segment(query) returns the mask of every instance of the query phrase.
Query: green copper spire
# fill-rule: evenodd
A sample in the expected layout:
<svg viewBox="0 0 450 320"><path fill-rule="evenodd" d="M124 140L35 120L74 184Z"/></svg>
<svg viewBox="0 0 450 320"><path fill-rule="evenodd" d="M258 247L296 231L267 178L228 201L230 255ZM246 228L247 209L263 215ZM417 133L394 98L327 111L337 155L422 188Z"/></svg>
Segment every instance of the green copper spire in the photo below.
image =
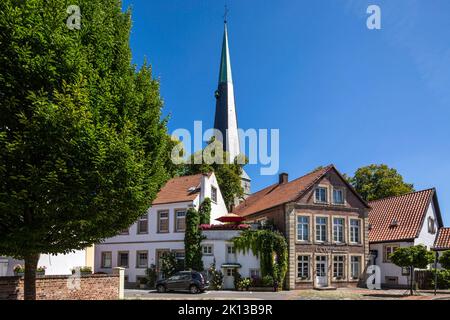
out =
<svg viewBox="0 0 450 320"><path fill-rule="evenodd" d="M219 83L223 83L232 82L232 77L231 66L229 48L228 42L227 25L225 20L224 28L224 32L222 48L221 59L219 77Z"/></svg>

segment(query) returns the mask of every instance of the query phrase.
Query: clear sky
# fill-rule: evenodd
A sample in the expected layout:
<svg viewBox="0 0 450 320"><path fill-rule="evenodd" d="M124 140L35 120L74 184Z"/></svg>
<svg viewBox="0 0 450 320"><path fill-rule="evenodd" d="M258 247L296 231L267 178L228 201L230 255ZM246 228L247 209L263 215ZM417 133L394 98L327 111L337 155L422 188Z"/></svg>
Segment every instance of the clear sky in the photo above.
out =
<svg viewBox="0 0 450 320"><path fill-rule="evenodd" d="M450 1L446 0L319 0L228 0L229 13L228 24L232 67L239 127L244 128L276 128L280 130L280 171L288 172L291 180L321 165L334 163L341 172L351 174L359 167L374 163L384 163L397 169L417 190L436 186L445 224L450 224ZM139 65L147 58L161 82L161 92L165 102L165 114L171 114L169 129L183 128L192 129L194 120L202 120L205 127L213 127L215 103L214 92L217 86L223 29L224 0L125 0L124 7L132 6L133 26L131 40L134 62ZM258 165L245 168L252 179L252 190L256 191L276 181L278 176L260 176ZM371 4L379 4L382 14L382 30L368 30L366 8Z"/></svg>

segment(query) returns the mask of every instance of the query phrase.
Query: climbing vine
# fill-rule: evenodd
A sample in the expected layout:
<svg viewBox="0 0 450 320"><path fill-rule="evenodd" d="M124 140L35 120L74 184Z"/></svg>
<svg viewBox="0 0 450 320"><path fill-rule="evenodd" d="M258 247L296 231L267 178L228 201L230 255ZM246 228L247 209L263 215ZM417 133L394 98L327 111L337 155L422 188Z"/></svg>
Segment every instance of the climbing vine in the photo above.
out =
<svg viewBox="0 0 450 320"><path fill-rule="evenodd" d="M186 268L191 269L198 271L203 271L203 267L201 246L201 242L204 238L201 231L199 227L201 220L199 212L193 208L190 208L186 214L186 226L184 243L185 245L185 264Z"/></svg>
<svg viewBox="0 0 450 320"><path fill-rule="evenodd" d="M260 266L262 277L269 275L280 284L283 283L288 267L288 247L285 238L280 232L263 229L264 230L246 230L232 240L236 250L244 252L244 254L250 250L260 259Z"/></svg>
<svg viewBox="0 0 450 320"><path fill-rule="evenodd" d="M199 212L201 223L202 224L210 224L211 204L211 200L207 196L201 204L199 208Z"/></svg>

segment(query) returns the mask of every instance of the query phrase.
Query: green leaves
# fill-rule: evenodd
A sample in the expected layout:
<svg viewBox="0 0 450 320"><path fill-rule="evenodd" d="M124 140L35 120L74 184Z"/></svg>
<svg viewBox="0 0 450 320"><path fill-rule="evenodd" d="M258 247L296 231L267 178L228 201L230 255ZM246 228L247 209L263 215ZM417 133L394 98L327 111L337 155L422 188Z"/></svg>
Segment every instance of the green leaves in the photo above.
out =
<svg viewBox="0 0 450 320"><path fill-rule="evenodd" d="M75 3L81 7L81 30L69 30L66 25L68 3L64 0L35 0L23 1L5 0L0 2L0 145L0 254L14 256L41 253L59 253L82 248L112 236L133 223L148 209L160 188L172 174L174 168L169 168L170 139L167 133L166 120L161 120L162 101L159 91L159 82L153 79L150 66L145 64L138 70L131 63L129 40L131 21L129 12L123 13L119 0L80 0Z"/></svg>
<svg viewBox="0 0 450 320"><path fill-rule="evenodd" d="M439 263L441 264L444 269L449 270L450 270L450 250L446 250L448 251L444 251L439 259Z"/></svg>
<svg viewBox="0 0 450 320"><path fill-rule="evenodd" d="M432 252L428 251L426 247L422 245L416 245L418 246L405 247L396 249L390 256L390 260L398 266L403 267L410 267L422 269L426 269L428 265L433 262L434 256Z"/></svg>
<svg viewBox="0 0 450 320"><path fill-rule="evenodd" d="M392 196L396 196L412 192L414 191L413 185L404 182L402 176L394 169L383 164L379 165L373 165L359 168L355 173L354 177L349 178L349 182L353 185L357 192L367 201L372 201Z"/></svg>
<svg viewBox="0 0 450 320"><path fill-rule="evenodd" d="M202 219L198 211L191 207L186 214L186 226L184 243L185 247L185 264L186 268L198 271L203 271L204 268L202 258L202 250L201 243L204 238L199 227Z"/></svg>

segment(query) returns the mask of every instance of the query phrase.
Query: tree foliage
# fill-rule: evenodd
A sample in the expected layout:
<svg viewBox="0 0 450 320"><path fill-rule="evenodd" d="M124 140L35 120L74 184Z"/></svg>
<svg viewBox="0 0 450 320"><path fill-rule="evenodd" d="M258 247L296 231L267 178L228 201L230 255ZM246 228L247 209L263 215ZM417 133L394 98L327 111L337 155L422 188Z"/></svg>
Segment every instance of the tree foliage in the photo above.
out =
<svg viewBox="0 0 450 320"><path fill-rule="evenodd" d="M184 243L185 245L185 264L186 268L191 269L198 271L203 271L203 263L202 258L201 243L204 238L199 227L201 220L199 212L193 208L190 208L186 214L186 226Z"/></svg>
<svg viewBox="0 0 450 320"><path fill-rule="evenodd" d="M176 258L176 253L172 251L173 252L168 252L163 254L161 258L161 270L160 270L164 276L166 278L170 277L176 273L176 272L181 271L184 269L184 265Z"/></svg>
<svg viewBox="0 0 450 320"><path fill-rule="evenodd" d="M413 294L414 280L414 269L416 268L423 269L427 268L429 264L433 262L434 256L432 252L428 251L426 247L422 245L415 246L398 248L389 257L392 262L396 265L403 268L409 268L411 271L411 278L410 282L411 286L411 294Z"/></svg>
<svg viewBox="0 0 450 320"><path fill-rule="evenodd" d="M439 262L444 269L449 270L450 270L450 250L446 250L448 251L444 251L439 259Z"/></svg>
<svg viewBox="0 0 450 320"><path fill-rule="evenodd" d="M246 160L238 161L235 158L235 161L230 163L229 159L229 155L226 151L216 155L213 150L211 153L210 150L214 148L222 150L221 142L212 140L205 149L195 153L190 158L190 162L182 166L181 175L192 175L200 173L205 173L214 172L217 178L221 193L227 208L230 208L235 199L243 196L243 189L241 183L241 177Z"/></svg>
<svg viewBox="0 0 450 320"><path fill-rule="evenodd" d="M130 11L122 12L120 0L78 0L77 4L82 11L81 30L69 30L66 24L68 2L64 0L29 0L25 1L1 0L0 5L0 246L0 254L23 258L29 273L25 272L25 298L33 298L35 269L40 253L57 254L83 248L111 236L130 225L147 210L160 188L172 173L166 169L171 142L167 134L166 120L161 121L162 102L159 91L159 83L152 78L151 66L145 64L138 70L132 65L129 38L131 23Z"/></svg>
<svg viewBox="0 0 450 320"><path fill-rule="evenodd" d="M286 240L282 234L277 231L264 229L260 230L246 230L232 240L237 251L242 251L244 254L250 250L256 256L260 259L260 265L262 277L269 275L280 284L283 283L288 267L288 246Z"/></svg>
<svg viewBox="0 0 450 320"><path fill-rule="evenodd" d="M392 196L396 196L415 191L412 184L405 183L402 176L394 168L390 168L385 164L377 165L373 164L371 165L359 168L355 173L353 177L349 177L348 179L358 193L367 201L372 201Z"/></svg>
<svg viewBox="0 0 450 320"><path fill-rule="evenodd" d="M200 224L210 224L211 222L211 199L209 198L205 198L203 202L200 204L199 209L200 220Z"/></svg>

